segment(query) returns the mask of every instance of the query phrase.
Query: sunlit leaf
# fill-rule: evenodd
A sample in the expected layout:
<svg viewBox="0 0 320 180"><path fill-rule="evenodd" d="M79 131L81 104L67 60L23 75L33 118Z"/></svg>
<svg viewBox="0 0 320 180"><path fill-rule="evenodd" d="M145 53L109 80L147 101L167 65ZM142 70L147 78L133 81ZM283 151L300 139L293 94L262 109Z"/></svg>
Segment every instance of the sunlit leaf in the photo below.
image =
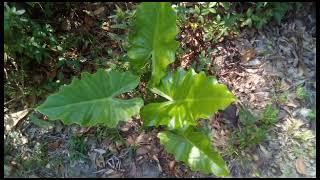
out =
<svg viewBox="0 0 320 180"><path fill-rule="evenodd" d="M176 160L184 162L190 166L192 170L196 171L200 171L208 174L213 172L217 176L229 176L229 171L224 161L218 152L216 152L213 148L209 138L201 132L191 127L184 131L167 131L161 132L157 135L160 139L160 143L164 145L166 150L170 153L175 155Z"/></svg>
<svg viewBox="0 0 320 180"><path fill-rule="evenodd" d="M215 5L216 7L217 2L210 2L209 5L210 8L214 7Z"/></svg>
<svg viewBox="0 0 320 180"><path fill-rule="evenodd" d="M17 15L21 15L25 13L25 10L19 10L14 13Z"/></svg>
<svg viewBox="0 0 320 180"><path fill-rule="evenodd" d="M157 88L153 88L152 91L167 99L168 101L157 103L152 103L145 106L142 110L141 114L145 125L150 126L166 125L171 128L179 128L186 127L190 125L195 125L199 118L207 118L217 111L225 108L236 99L231 93L230 93L225 85L216 83L218 82L212 77L206 77L205 72L195 73L193 69L191 69L187 72L181 69L180 68L177 72L168 74L161 82Z"/></svg>

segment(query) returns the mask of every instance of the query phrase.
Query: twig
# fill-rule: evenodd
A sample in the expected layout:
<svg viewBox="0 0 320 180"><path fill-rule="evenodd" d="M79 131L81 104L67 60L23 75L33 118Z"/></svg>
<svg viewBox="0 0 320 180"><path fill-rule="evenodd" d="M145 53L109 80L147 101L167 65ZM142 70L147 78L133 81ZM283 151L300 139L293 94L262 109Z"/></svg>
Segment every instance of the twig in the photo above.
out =
<svg viewBox="0 0 320 180"><path fill-rule="evenodd" d="M14 98L4 103L4 105L7 105L9 103L22 97L22 95L19 96Z"/></svg>
<svg viewBox="0 0 320 180"><path fill-rule="evenodd" d="M8 81L9 81L8 76L6 69L7 68L4 68L5 76Z"/></svg>

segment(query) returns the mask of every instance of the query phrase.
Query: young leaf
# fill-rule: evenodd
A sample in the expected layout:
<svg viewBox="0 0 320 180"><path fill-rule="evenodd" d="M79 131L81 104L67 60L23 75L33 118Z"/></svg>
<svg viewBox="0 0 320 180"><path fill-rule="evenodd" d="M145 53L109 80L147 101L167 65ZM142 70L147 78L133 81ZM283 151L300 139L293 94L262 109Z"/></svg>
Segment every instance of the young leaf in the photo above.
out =
<svg viewBox="0 0 320 180"><path fill-rule="evenodd" d="M218 14L216 18L217 22L220 22L221 18L222 17Z"/></svg>
<svg viewBox="0 0 320 180"><path fill-rule="evenodd" d="M215 14L216 13L216 9L212 8L209 8L209 10L210 12Z"/></svg>
<svg viewBox="0 0 320 180"><path fill-rule="evenodd" d="M252 20L253 19L249 18L248 19L241 23L241 27L248 25L250 28L252 25Z"/></svg>
<svg viewBox="0 0 320 180"><path fill-rule="evenodd" d="M145 106L142 110L141 114L144 120L144 124L147 126L153 126L166 125L172 128L179 128L186 127L190 125L195 125L198 118L207 118L220 109L226 108L229 104L235 100L235 97L230 93L225 85L217 83L215 79L205 76L204 72L196 73L192 68L187 72L181 69L178 70L178 71L168 74L161 82L157 88L153 88L152 91L168 99L168 101L157 103L152 103Z"/></svg>
<svg viewBox="0 0 320 180"><path fill-rule="evenodd" d="M209 5L210 8L214 7L215 5L216 7L217 2L210 2Z"/></svg>
<svg viewBox="0 0 320 180"><path fill-rule="evenodd" d="M209 9L203 9L201 13L201 15L206 15L210 13Z"/></svg>
<svg viewBox="0 0 320 180"><path fill-rule="evenodd" d="M70 85L62 86L58 93L49 96L43 104L36 109L46 115L52 120L61 119L66 124L75 123L84 126L92 126L98 124L104 124L110 127L115 127L120 120L124 121L136 114L138 114L143 103L142 99L138 98L123 100L116 97L122 93L126 92L135 88L139 82L139 78L127 72L122 73L114 71L106 71L99 69L95 74L91 74L84 72L81 76L81 80L75 78Z"/></svg>
<svg viewBox="0 0 320 180"><path fill-rule="evenodd" d="M136 17L133 30L129 35L129 43L131 46L128 52L128 55L135 67L141 68L149 59L151 56L152 62L152 70L151 85L157 84L160 80L166 73L165 71L167 66L175 60L175 52L179 44L175 39L178 32L176 24L177 15L173 8L167 2L163 3L149 2L150 3L141 3L138 8L136 13Z"/></svg>
<svg viewBox="0 0 320 180"><path fill-rule="evenodd" d="M229 176L229 171L224 161L218 152L214 151L210 142L210 139L204 134L198 131L193 128L189 127L186 131L168 131L160 132L158 135L161 144L164 145L167 151L175 155L176 160L184 162L190 166L192 170L196 171L200 171L208 174L213 172L217 176Z"/></svg>
<svg viewBox="0 0 320 180"><path fill-rule="evenodd" d="M17 15L21 15L25 13L25 10L21 9L23 10L19 10L14 13Z"/></svg>

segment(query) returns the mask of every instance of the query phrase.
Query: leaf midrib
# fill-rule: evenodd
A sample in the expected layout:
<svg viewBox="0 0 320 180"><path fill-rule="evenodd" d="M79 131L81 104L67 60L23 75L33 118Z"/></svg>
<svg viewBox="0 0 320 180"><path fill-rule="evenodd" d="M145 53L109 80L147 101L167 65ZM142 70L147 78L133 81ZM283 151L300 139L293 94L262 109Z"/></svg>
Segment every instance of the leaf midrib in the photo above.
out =
<svg viewBox="0 0 320 180"><path fill-rule="evenodd" d="M48 107L44 108L47 109L58 109L62 107L69 107L77 105L86 104L93 102L102 101L115 101L116 99L112 97L108 97L104 98L99 98L91 100L78 102L74 103L72 103L60 106Z"/></svg>
<svg viewBox="0 0 320 180"><path fill-rule="evenodd" d="M191 98L181 99L168 101L174 103L189 102L204 101L211 101L217 99L233 99L230 97L217 97L213 98Z"/></svg>

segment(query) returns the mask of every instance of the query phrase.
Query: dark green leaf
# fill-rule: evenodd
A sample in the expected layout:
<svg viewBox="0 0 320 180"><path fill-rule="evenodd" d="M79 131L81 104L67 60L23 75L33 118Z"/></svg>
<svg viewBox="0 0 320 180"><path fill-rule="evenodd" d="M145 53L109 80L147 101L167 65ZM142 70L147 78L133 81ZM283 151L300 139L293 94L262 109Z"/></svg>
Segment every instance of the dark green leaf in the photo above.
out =
<svg viewBox="0 0 320 180"><path fill-rule="evenodd" d="M96 74L82 73L81 80L75 78L70 85L62 86L59 92L49 96L43 104L36 109L46 115L52 120L60 119L67 124L75 123L84 126L92 126L98 124L104 124L110 127L115 127L119 121L126 121L132 116L138 114L143 102L140 98L125 100L116 97L121 94L133 89L139 84L139 78L133 75L128 72L122 73L114 71L106 71L99 69Z"/></svg>

